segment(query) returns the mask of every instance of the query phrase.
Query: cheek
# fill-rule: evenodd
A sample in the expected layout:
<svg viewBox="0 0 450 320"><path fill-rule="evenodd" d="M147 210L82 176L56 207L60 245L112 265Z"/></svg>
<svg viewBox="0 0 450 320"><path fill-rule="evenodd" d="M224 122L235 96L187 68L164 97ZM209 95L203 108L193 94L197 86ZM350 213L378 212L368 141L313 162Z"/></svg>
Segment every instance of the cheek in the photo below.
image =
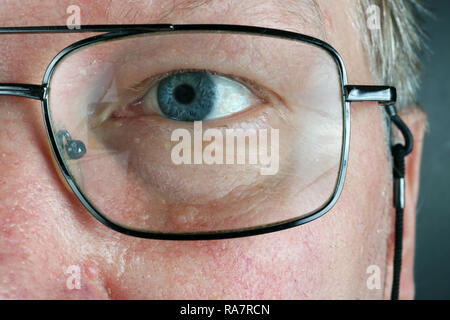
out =
<svg viewBox="0 0 450 320"><path fill-rule="evenodd" d="M325 297L330 287L326 287L325 274L321 268L328 259L326 252L316 237L320 237L321 232L313 232L312 228L307 228L289 230L273 234L241 239L200 242L183 242L145 241L134 247L132 251L123 250L117 264L108 270L108 285L113 293L111 298L128 299L274 299L293 299L317 297Z"/></svg>
<svg viewBox="0 0 450 320"><path fill-rule="evenodd" d="M39 122L41 118L39 104L14 98L4 98L0 106L2 110L0 136L0 281L0 296L7 298L25 298L32 299L40 297L56 298L66 296L70 293L66 285L67 276L65 272L67 267L79 260L80 252L88 253L91 249L90 241L79 236L75 230L84 230L94 222L86 212L76 213L80 209L78 203L67 193L54 170L43 127ZM100 297L104 295L95 285L87 284L85 290L74 294L91 298Z"/></svg>

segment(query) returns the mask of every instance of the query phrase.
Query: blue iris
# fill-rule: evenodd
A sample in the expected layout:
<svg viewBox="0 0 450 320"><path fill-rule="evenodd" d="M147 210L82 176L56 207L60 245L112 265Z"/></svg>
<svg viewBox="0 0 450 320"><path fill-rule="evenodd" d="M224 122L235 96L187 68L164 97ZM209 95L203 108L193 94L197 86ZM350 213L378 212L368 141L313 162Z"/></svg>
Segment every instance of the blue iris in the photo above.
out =
<svg viewBox="0 0 450 320"><path fill-rule="evenodd" d="M157 90L157 99L161 112L168 117L175 120L184 121L199 121L204 119L211 111L214 107L216 95L216 87L211 75L205 72L182 72L167 77L160 81Z"/></svg>

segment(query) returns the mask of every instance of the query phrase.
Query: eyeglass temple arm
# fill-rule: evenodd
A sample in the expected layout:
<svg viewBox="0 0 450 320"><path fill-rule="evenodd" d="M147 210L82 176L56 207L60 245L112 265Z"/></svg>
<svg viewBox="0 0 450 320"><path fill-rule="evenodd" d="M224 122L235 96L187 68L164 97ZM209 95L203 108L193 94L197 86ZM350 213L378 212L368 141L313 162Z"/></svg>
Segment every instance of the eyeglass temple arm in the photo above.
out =
<svg viewBox="0 0 450 320"><path fill-rule="evenodd" d="M44 86L40 85L25 84L11 83L0 83L0 95L24 97L39 100L43 100L44 92Z"/></svg>
<svg viewBox="0 0 450 320"><path fill-rule="evenodd" d="M344 94L346 102L353 102L374 101L378 102L383 105L386 105L395 103L397 98L396 90L394 87L386 86L357 85L348 85L344 87Z"/></svg>

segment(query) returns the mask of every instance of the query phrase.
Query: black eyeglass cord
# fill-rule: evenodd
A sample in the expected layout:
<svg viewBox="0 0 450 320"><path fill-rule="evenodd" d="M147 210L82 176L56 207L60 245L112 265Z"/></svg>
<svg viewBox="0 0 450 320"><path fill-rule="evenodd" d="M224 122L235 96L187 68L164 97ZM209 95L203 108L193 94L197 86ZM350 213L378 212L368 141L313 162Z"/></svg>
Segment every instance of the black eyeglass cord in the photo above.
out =
<svg viewBox="0 0 450 320"><path fill-rule="evenodd" d="M391 300L398 300L399 296L400 281L402 261L403 237L403 224L404 216L405 194L405 157L412 152L413 146L413 137L409 129L398 115L395 106L391 105L386 106L386 110L389 115L391 120L401 132L403 136L405 144L395 144L391 149L393 161L394 194L394 206L396 210L395 219L395 240L394 247L393 270L393 282L391 294Z"/></svg>

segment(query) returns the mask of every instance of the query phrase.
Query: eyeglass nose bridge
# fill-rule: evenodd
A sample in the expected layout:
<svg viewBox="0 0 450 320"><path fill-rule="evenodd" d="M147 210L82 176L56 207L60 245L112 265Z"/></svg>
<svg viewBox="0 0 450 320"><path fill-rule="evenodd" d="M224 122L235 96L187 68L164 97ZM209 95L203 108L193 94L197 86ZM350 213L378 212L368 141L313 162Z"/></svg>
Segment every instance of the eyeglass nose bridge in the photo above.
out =
<svg viewBox="0 0 450 320"><path fill-rule="evenodd" d="M24 97L28 98L42 101L44 97L45 87L44 85L23 84L17 83L2 83L0 86L0 95Z"/></svg>

